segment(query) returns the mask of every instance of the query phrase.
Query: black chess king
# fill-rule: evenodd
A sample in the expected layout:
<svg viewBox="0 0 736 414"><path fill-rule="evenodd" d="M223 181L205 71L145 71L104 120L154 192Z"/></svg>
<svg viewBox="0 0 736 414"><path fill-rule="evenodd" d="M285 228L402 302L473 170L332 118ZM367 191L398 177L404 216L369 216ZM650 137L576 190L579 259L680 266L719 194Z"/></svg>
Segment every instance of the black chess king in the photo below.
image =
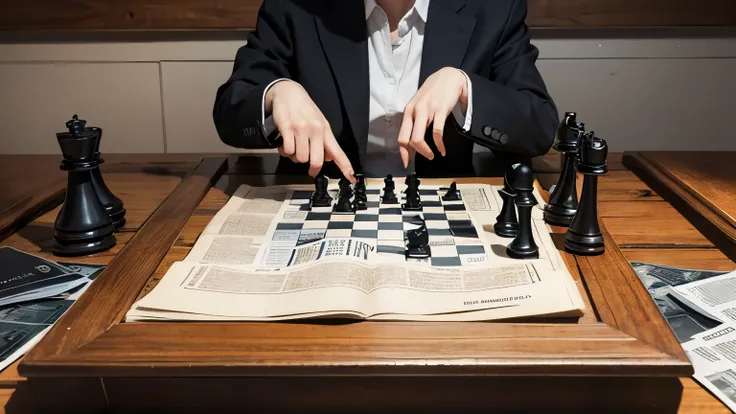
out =
<svg viewBox="0 0 736 414"><path fill-rule="evenodd" d="M53 253L58 256L82 256L108 250L116 244L114 233L114 221L98 195L102 193L96 185L104 184L99 175L97 182L93 173L100 163L98 150L100 134L99 128L86 128L86 122L75 117L67 123L68 132L58 133L57 137L63 156L60 168L68 173L68 184L64 203L55 221Z"/></svg>

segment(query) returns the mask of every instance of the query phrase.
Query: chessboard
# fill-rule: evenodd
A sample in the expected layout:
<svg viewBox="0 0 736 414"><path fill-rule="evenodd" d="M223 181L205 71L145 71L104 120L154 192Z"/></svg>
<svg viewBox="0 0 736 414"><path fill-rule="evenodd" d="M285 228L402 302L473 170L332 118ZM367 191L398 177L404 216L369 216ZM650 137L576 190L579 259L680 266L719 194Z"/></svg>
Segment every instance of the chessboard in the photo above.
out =
<svg viewBox="0 0 736 414"><path fill-rule="evenodd" d="M344 212L339 206L346 181L329 180L321 190L302 186L255 188L243 188L236 196L241 211L252 211L252 207L268 202L271 220L259 243L259 251L252 264L256 266L269 268L295 266L335 256L357 257L369 262L386 263L418 263L433 267L454 268L508 264L535 263L532 267L543 268L553 271L564 269L560 255L555 247L543 218L542 203L532 209L530 232L538 255L526 261L510 257L506 248L515 238L496 234L494 226L500 218L503 203L502 186L496 187L484 184L420 184L414 193L419 199L419 208L406 208L412 193L407 184L410 180L401 177L394 180L390 177L391 182L389 192L395 191L395 197L386 196L387 180L367 179L350 188L350 209ZM413 255L411 239L413 235L425 240L419 247L427 254ZM534 189L533 198L541 201L541 195ZM215 227L220 228L220 222L215 220ZM364 201L356 203L362 195ZM362 191L354 189L365 186Z"/></svg>
<svg viewBox="0 0 736 414"><path fill-rule="evenodd" d="M373 186L366 189L366 208L350 214L337 212L334 205L326 207L311 207L312 191L292 191L273 233L273 241L281 238L285 232L299 231L296 246L328 238L354 239L375 246L375 252L391 262L396 260L427 263L433 266L461 266L488 261L487 247L480 237L482 229L473 219L466 204L467 198L475 210L490 209L491 204L487 202L486 189L469 187L460 190L460 201L443 201L442 196L450 188L438 186L426 186L419 190L422 206L420 211L404 210L401 205L406 203L406 190L400 187L398 203L384 204L381 189ZM417 259L406 256L406 232L419 229L422 225L426 226L431 256L425 259ZM332 183L328 192L335 201L339 198L338 183Z"/></svg>

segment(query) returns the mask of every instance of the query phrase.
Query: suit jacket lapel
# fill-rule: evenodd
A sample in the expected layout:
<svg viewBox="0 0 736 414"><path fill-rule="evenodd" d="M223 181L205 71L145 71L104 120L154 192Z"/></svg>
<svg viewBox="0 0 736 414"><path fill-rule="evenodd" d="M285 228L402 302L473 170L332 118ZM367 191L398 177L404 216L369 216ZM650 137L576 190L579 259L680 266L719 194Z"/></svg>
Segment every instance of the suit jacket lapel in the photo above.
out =
<svg viewBox="0 0 736 414"><path fill-rule="evenodd" d="M367 34L363 2L352 0L339 0L332 3L331 10L327 11L324 15L315 17L318 34L325 54L331 66L333 74L336 79L354 135L361 153L365 151L367 144L370 90Z"/></svg>
<svg viewBox="0 0 736 414"><path fill-rule="evenodd" d="M428 77L440 69L447 66L460 68L466 53L476 22L475 17L458 14L465 6L465 0L432 0L430 4L425 32L422 61L419 84L422 85Z"/></svg>

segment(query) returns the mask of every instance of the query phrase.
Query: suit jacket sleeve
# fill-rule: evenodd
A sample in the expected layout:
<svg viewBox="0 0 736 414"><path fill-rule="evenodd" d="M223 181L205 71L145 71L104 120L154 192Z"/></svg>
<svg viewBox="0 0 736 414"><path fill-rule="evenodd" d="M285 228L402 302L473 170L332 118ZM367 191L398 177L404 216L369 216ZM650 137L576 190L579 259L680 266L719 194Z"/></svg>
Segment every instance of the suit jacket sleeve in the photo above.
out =
<svg viewBox="0 0 736 414"><path fill-rule="evenodd" d="M256 30L248 36L246 45L241 47L236 54L233 71L228 80L217 89L213 113L214 123L220 139L228 145L240 148L263 148L270 147L263 122L262 104L266 88L277 79L291 79L290 66L293 48L293 40L286 21L287 17L281 0L266 0L259 11Z"/></svg>
<svg viewBox="0 0 736 414"><path fill-rule="evenodd" d="M512 6L510 14L493 60L490 78L469 73L474 90L473 96L474 112L470 135L477 141L481 142L495 152L524 157L534 157L547 153L553 144L558 118L557 110L535 65L539 53L537 48L531 45L527 26L525 25L526 11L526 0L516 0Z"/></svg>

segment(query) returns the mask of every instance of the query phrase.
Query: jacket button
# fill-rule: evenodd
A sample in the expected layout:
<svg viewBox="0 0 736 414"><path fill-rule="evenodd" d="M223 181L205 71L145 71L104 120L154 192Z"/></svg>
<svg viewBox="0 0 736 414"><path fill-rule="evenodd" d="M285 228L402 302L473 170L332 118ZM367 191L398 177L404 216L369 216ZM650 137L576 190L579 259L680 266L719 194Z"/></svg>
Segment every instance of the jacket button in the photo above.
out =
<svg viewBox="0 0 736 414"><path fill-rule="evenodd" d="M498 141L502 144L506 144L508 141L508 135L504 133L502 133L498 139Z"/></svg>
<svg viewBox="0 0 736 414"><path fill-rule="evenodd" d="M493 129L489 126L485 126L482 131L485 136L490 137L492 133Z"/></svg>
<svg viewBox="0 0 736 414"><path fill-rule="evenodd" d="M499 140L501 133L501 132L495 129L493 129L491 135L492 138L496 140Z"/></svg>

